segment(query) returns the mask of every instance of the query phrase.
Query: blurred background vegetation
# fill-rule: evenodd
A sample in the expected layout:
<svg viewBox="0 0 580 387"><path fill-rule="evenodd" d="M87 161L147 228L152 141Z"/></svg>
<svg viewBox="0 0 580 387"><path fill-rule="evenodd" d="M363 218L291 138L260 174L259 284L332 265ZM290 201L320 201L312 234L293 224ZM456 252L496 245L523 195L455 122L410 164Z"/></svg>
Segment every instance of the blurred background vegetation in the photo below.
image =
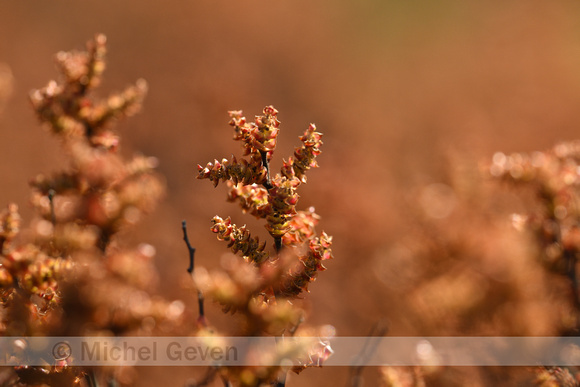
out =
<svg viewBox="0 0 580 387"><path fill-rule="evenodd" d="M224 249L209 230L211 217L233 215L235 223L254 225L253 232L267 234L248 216L240 215L236 205L225 202L226 191L196 180L197 164L240 153L239 144L232 141L227 110L242 109L249 118L271 103L280 111L281 131L273 169L289 156L311 121L324 133L323 153L319 159L321 168L310 172L307 186L301 187L299 207L315 206L322 219L319 226L334 237L334 259L311 287L309 324L332 324L340 336L365 336L380 319L389 322L389 335L558 334L557 323L527 324L538 316L553 315L541 305L520 315L521 303L502 304L510 293L487 291L506 279L490 278L503 269L521 272L518 262L497 268L495 245L484 244L490 238L502 239L502 245L510 245L509 232L500 227L484 232L488 211L499 211L495 203L482 203L475 194L461 203L454 171L462 168L476 172L478 162L489 160L494 152L544 150L560 140L577 139L580 126L580 3L573 1L437 1L418 0L308 1L178 1L169 3L129 0L118 2L27 1L3 0L0 9L0 72L12 71L12 91L0 115L0 203L17 202L25 219L30 218L28 180L40 172L50 172L64 163L57 144L39 125L28 101L28 93L56 76L52 57L58 51L82 47L97 31L108 35L108 66L101 92L116 91L142 77L151 87L142 112L120 126L125 154L138 152L157 157L168 187L168 196L156 212L145 219L127 239L152 243L157 249L157 264L163 279L160 292L169 297L179 297L195 308L195 293L178 285L186 283L187 253L180 234L180 220L187 220L200 265L217 266ZM331 380L343 380L349 369L308 370L289 385L326 385ZM421 243L440 239L468 241L452 253L436 247L436 260ZM148 383L191 375L191 370L146 369ZM473 267L460 252L471 247L489 249L488 260ZM221 328L235 323L235 317L223 316L219 307L208 306L208 318ZM522 274L521 283L544 281L532 268ZM432 225L455 231L424 231L424 218ZM522 322L507 324L506 310L519 315ZM457 295L477 300L477 308ZM480 186L460 180L474 192ZM378 372L369 369L369 385ZM553 289L548 281L541 289ZM440 273L453 272L452 279Z"/></svg>

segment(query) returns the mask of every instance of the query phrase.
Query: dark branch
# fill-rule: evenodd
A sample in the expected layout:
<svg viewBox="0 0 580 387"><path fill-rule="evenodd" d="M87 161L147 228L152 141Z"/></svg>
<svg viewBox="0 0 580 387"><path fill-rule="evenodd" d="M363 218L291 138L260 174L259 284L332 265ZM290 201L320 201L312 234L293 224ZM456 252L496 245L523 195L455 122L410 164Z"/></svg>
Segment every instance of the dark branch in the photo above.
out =
<svg viewBox="0 0 580 387"><path fill-rule="evenodd" d="M267 152L263 151L260 151L262 165L266 170L267 175L266 176L266 182L263 183L263 186L268 190L272 188L271 180L270 178L270 174L269 163L267 159Z"/></svg>
<svg viewBox="0 0 580 387"><path fill-rule="evenodd" d="M195 266L194 263L195 252L196 250L191 244L188 237L187 230L187 225L185 220L182 221L183 239L185 242L188 249L189 257L189 265L188 270L187 268L188 273L192 274ZM204 297L201 291L197 288L198 302L199 316L198 321L205 321L204 301Z"/></svg>
<svg viewBox="0 0 580 387"><path fill-rule="evenodd" d="M98 387L99 385L99 383L97 381L95 373L93 370L89 370L85 375L85 378L89 387Z"/></svg>
<svg viewBox="0 0 580 387"><path fill-rule="evenodd" d="M187 227L186 222L184 219L182 222L183 237L183 241L184 240L188 249L189 255L189 266L187 270L189 274L193 273L194 267L194 257L196 249L190 244L187 233Z"/></svg>
<svg viewBox="0 0 580 387"><path fill-rule="evenodd" d="M105 253L108 246L111 240L113 233L109 228L105 228L107 229L103 229L101 233L97 242L97 246L102 253Z"/></svg>
<svg viewBox="0 0 580 387"><path fill-rule="evenodd" d="M204 307L204 297L201 291L198 288L197 294L198 292L198 306L200 319L201 319L205 316Z"/></svg>
<svg viewBox="0 0 580 387"><path fill-rule="evenodd" d="M280 253L280 252L282 248L282 238L280 237L275 237L274 239L275 245L275 249L277 254Z"/></svg>
<svg viewBox="0 0 580 387"><path fill-rule="evenodd" d="M55 190L53 189L49 189L48 193L48 197L50 205L50 210L51 222L54 227L56 224L56 220L54 204L54 198L56 194Z"/></svg>

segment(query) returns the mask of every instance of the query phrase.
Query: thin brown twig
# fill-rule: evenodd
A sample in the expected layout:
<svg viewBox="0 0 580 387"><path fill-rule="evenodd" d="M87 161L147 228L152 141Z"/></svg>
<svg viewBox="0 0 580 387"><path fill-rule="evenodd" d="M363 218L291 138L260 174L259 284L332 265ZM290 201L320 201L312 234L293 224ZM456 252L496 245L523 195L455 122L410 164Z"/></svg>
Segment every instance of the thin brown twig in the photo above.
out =
<svg viewBox="0 0 580 387"><path fill-rule="evenodd" d="M189 274L193 274L195 265L195 254L196 250L191 244L188 237L187 230L187 224L185 220L183 220L182 223L183 239L187 247L189 255L189 266L187 270ZM204 303L204 297L202 292L197 288L198 301L199 319L201 320L205 318Z"/></svg>
<svg viewBox="0 0 580 387"><path fill-rule="evenodd" d="M188 270L187 268L188 273L192 274L194 269L194 258L196 249L192 246L189 240L187 233L187 225L185 220L183 220L182 223L183 239L188 249L189 257L189 265Z"/></svg>

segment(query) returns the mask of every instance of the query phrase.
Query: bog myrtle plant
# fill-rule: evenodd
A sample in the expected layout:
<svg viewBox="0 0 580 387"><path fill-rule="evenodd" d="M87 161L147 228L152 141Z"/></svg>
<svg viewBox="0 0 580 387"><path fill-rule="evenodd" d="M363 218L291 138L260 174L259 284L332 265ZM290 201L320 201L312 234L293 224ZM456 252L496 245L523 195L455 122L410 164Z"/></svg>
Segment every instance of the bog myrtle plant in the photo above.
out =
<svg viewBox="0 0 580 387"><path fill-rule="evenodd" d="M579 281L577 269L580 250L580 141L572 141L559 143L551 149L542 152L506 154L499 152L494 155L489 170L490 175L495 179L505 182L531 195L535 203L533 210L525 213L515 213L511 216L514 227L523 232L530 233L537 245L538 257L543 266L549 271L565 279L569 286L568 301L561 303L565 309L563 323L559 333L565 336L577 336L580 329L580 306ZM545 367L537 370L537 384L543 386L578 385L580 373L576 367L570 369L559 367Z"/></svg>
<svg viewBox="0 0 580 387"><path fill-rule="evenodd" d="M509 155L499 152L494 155L489 171L494 178L511 183L513 185L532 192L539 205L536 211L528 213L511 215L515 227L533 232L541 248L540 258L547 268L568 278L570 282L570 292L575 311L570 329L576 332L580 329L580 302L576 267L580 252L580 200L578 188L580 181L580 142L559 143L554 148L544 152L536 152L531 154L519 153Z"/></svg>
<svg viewBox="0 0 580 387"><path fill-rule="evenodd" d="M305 172L317 165L316 158L320 153L321 135L312 124L300 139L302 143L274 177L270 177L269 162L275 149L279 123L276 109L267 106L254 123L247 123L241 112L229 112L236 139L244 145L244 156L200 167L199 178L227 182L228 200L238 202L243 210L263 220L273 240L272 248L251 235L247 227L235 225L230 218L213 217L211 229L232 253L223 260L223 269L210 272L193 264L195 249L189 244L185 222L183 228L191 260L190 272L198 289L200 313L197 325L185 320L184 302L167 300L154 293L158 278L153 263L155 248L145 242L133 247L127 245L119 231L129 229L154 208L165 192L163 181L155 171L157 159L138 154L128 159L122 156L120 136L115 128L117 122L138 112L148 90L144 79L102 100L94 95L105 70L106 40L105 35L96 35L82 51L59 52L55 57L60 78L31 93L30 101L41 123L58 139L68 162L66 169L50 174L41 174L31 179L31 203L37 215L24 230L17 205L10 204L0 212L0 333L4 336L143 336L166 335L178 331L202 338L208 346L221 344L220 333L207 321L203 312L204 296L215 300L226 311L242 316L244 321L233 335L327 337L333 335L330 327L310 328L302 323L304 314L297 301L308 291L308 286L324 268L323 261L331 259L331 237L315 230L320 218L312 208L297 210L297 188L306 181ZM328 343L318 339L313 341L281 342L272 353L264 354L262 348L249 349L275 360L264 366L227 367L216 364L195 385L205 385L218 376L227 385L249 386L284 385L286 372L291 369L298 373L308 366L320 366L331 353ZM46 359L46 366L22 366L2 369L0 379L2 386L71 386L134 385L136 371L128 366L91 368L74 366L74 359ZM27 340L17 340L14 345L24 348ZM7 81L0 85L8 95Z"/></svg>
<svg viewBox="0 0 580 387"><path fill-rule="evenodd" d="M3 336L102 336L149 335L158 332L170 332L173 326L179 325L183 310L182 301L167 301L151 293L158 279L152 260L155 253L154 247L145 243L131 248L115 238L118 232L135 224L146 213L152 210L164 193L164 185L154 170L156 163L154 158L138 155L126 160L120 153L120 137L113 129L117 121L138 111L148 88L144 80L102 100L92 94L101 81L105 67L106 39L104 35L98 35L86 45L86 51L60 52L55 57L60 76L59 81L50 81L46 87L33 91L30 97L32 105L39 119L59 140L68 161L67 169L55 173L38 175L31 180L32 194L31 202L38 215L22 233L17 205L11 204L0 213L0 329ZM85 384L95 386L114 382L130 386L133 374L126 368L94 370L68 366L66 359L55 363L48 358L46 367L23 366L4 371L3 385L44 385L57 386Z"/></svg>
<svg viewBox="0 0 580 387"><path fill-rule="evenodd" d="M316 159L320 153L322 135L312 123L300 138L301 144L282 166L279 173L271 178L270 163L276 147L280 123L277 118L278 111L269 105L253 121L248 122L241 111L229 111L230 123L234 132L233 139L240 142L243 148L243 157L211 161L205 166L198 165L198 178L208 180L217 187L220 182L226 182L228 201L238 203L242 211L264 221L264 226L273 240L271 246L253 236L246 226L237 226L229 216L224 219L217 215L212 219L211 231L216 234L218 240L225 242L231 253L240 255L242 259L226 255L221 269L210 273L202 268L193 269L193 278L201 294L208 296L223 306L224 311L239 314L244 320L236 335L261 336L301 335L327 338L332 336L332 327L326 326L315 329L299 327L305 314L296 301L308 288L319 272L325 270L324 261L332 258L331 246L332 238L324 232L317 233L316 227L320 219L313 207L303 210L297 210L299 185L306 183L306 171L318 166ZM293 361L292 370L297 373L310 366L320 366L332 352L327 340L309 343L304 341L280 346L278 353L268 354L274 358ZM283 385L285 380L283 362L267 367L223 368L220 375L227 380L236 380L239 385L252 386L276 384ZM200 312L203 328L215 335Z"/></svg>
<svg viewBox="0 0 580 387"><path fill-rule="evenodd" d="M428 335L517 336L578 336L580 316L577 267L580 251L579 227L580 217L580 141L561 142L546 151L506 154L499 151L478 167L469 167L469 162L461 160L451 172L445 195L433 195L433 190L423 190L417 208L426 207L427 216L413 213L419 220L415 233L398 242L396 250L413 269L405 274L413 286L406 289L406 299L417 318L413 323ZM578 367L484 367L462 374L459 368L440 366L381 367L382 385L395 387L441 385L487 385L491 380L506 381L506 385L577 386L580 375ZM428 216L439 206L454 205L446 217Z"/></svg>

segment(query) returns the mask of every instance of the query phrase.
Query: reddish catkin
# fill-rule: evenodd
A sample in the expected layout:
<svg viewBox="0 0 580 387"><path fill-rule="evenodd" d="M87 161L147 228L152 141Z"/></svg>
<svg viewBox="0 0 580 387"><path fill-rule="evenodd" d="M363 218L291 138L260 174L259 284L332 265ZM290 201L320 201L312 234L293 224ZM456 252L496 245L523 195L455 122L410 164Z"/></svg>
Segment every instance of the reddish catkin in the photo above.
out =
<svg viewBox="0 0 580 387"><path fill-rule="evenodd" d="M264 108L262 116L257 116L255 121L256 123L256 128L253 132L253 146L261 152L266 152L268 161L270 160L277 144L277 138L279 130L278 128L281 123L276 119L278 112L273 106L268 106Z"/></svg>
<svg viewBox="0 0 580 387"><path fill-rule="evenodd" d="M279 288L273 290L277 296L290 297L295 297L304 291L308 292L308 286L310 282L314 281L318 272L326 270L321 261L327 260L332 258L331 246L332 242L332 237L323 232L320 236L310 239L307 253L299 258L300 265L295 268L290 270L284 275Z"/></svg>
<svg viewBox="0 0 580 387"><path fill-rule="evenodd" d="M306 171L312 168L319 167L315 157L321 154L320 146L324 143L321 141L322 134L316 131L316 126L311 123L309 127L305 132L303 136L299 137L303 143L302 147L296 148L294 153L294 157L290 157L288 161L284 160L281 170L282 175L288 178L297 177L301 182L306 183Z"/></svg>
<svg viewBox="0 0 580 387"><path fill-rule="evenodd" d="M274 150L276 146L280 123L277 119L278 110L271 106L265 107L261 116L256 116L254 123L248 123L242 115L242 111L232 111L228 112L231 118L230 125L234 127L234 140L242 141L244 145L244 155L250 155L254 164L261 165L261 151L267 155L267 161L271 159Z"/></svg>
<svg viewBox="0 0 580 387"><path fill-rule="evenodd" d="M290 229L283 237L283 245L296 245L304 243L314 237L315 233L315 227L318 223L321 217L315 213L314 207L310 207L307 211L297 211L296 215L290 220L289 225Z"/></svg>
<svg viewBox="0 0 580 387"><path fill-rule="evenodd" d="M12 239L14 239L19 232L21 222L21 218L18 211L18 206L15 204L9 204L7 208L0 212L0 253L4 253L4 248L8 247L8 245Z"/></svg>
<svg viewBox="0 0 580 387"><path fill-rule="evenodd" d="M106 66L105 59L107 51L106 44L106 36L102 34L97 34L94 39L88 42L86 51L78 51L74 50L68 52L62 51L56 54L56 62L60 71L65 77L67 82L67 86L76 89L82 94L88 89L98 86L101 80Z"/></svg>
<svg viewBox="0 0 580 387"><path fill-rule="evenodd" d="M271 207L271 211L266 218L267 222L266 228L273 238L281 238L286 232L290 230L289 222L296 213L295 207L298 200L299 196L296 192L296 188L301 182L295 178L290 179L276 174L276 177L271 181L272 187L269 191L269 202Z"/></svg>
<svg viewBox="0 0 580 387"><path fill-rule="evenodd" d="M233 202L238 201L244 213L249 213L258 218L264 218L270 213L271 209L268 202L268 191L264 188L256 184L246 185L241 184L235 185L229 182L230 189L228 193L228 201Z"/></svg>
<svg viewBox="0 0 580 387"><path fill-rule="evenodd" d="M224 220L220 216L215 216L212 220L213 225L212 226L211 231L217 234L217 239L228 242L228 246L232 251L234 253L241 252L243 257L246 261L253 262L259 265L266 261L269 255L265 250L264 252L266 243L260 244L259 238L253 238L245 226L239 227L232 223L229 217Z"/></svg>
<svg viewBox="0 0 580 387"><path fill-rule="evenodd" d="M40 120L48 125L55 134L65 134L64 139L87 139L91 146L114 151L118 148L119 138L110 128L109 123L114 119L132 115L138 111L147 92L147 83L143 80L138 80L134 86L130 86L121 92L113 94L106 99L94 101L90 96L89 92L101 83L102 74L105 68L106 38L100 34L87 44L87 51L59 52L56 57L57 65L64 77L63 82L50 81L46 87L33 91L29 98Z"/></svg>
<svg viewBox="0 0 580 387"><path fill-rule="evenodd" d="M233 139L237 141L241 141L243 144L244 152L244 156L251 155L253 160L257 165L261 165L261 157L259 153L253 146L253 137L252 135L253 125L248 123L241 110L237 110L235 111L229 111L228 113L230 117L229 125L234 128L234 132Z"/></svg>
<svg viewBox="0 0 580 387"><path fill-rule="evenodd" d="M251 163L244 159L238 160L234 157L230 160L224 159L220 162L217 160L210 162L204 167L198 164L198 179L208 179L214 183L214 187L218 185L220 181L224 182L230 180L236 184L241 183L245 185L250 184L263 184L267 179L267 171L262 166Z"/></svg>

